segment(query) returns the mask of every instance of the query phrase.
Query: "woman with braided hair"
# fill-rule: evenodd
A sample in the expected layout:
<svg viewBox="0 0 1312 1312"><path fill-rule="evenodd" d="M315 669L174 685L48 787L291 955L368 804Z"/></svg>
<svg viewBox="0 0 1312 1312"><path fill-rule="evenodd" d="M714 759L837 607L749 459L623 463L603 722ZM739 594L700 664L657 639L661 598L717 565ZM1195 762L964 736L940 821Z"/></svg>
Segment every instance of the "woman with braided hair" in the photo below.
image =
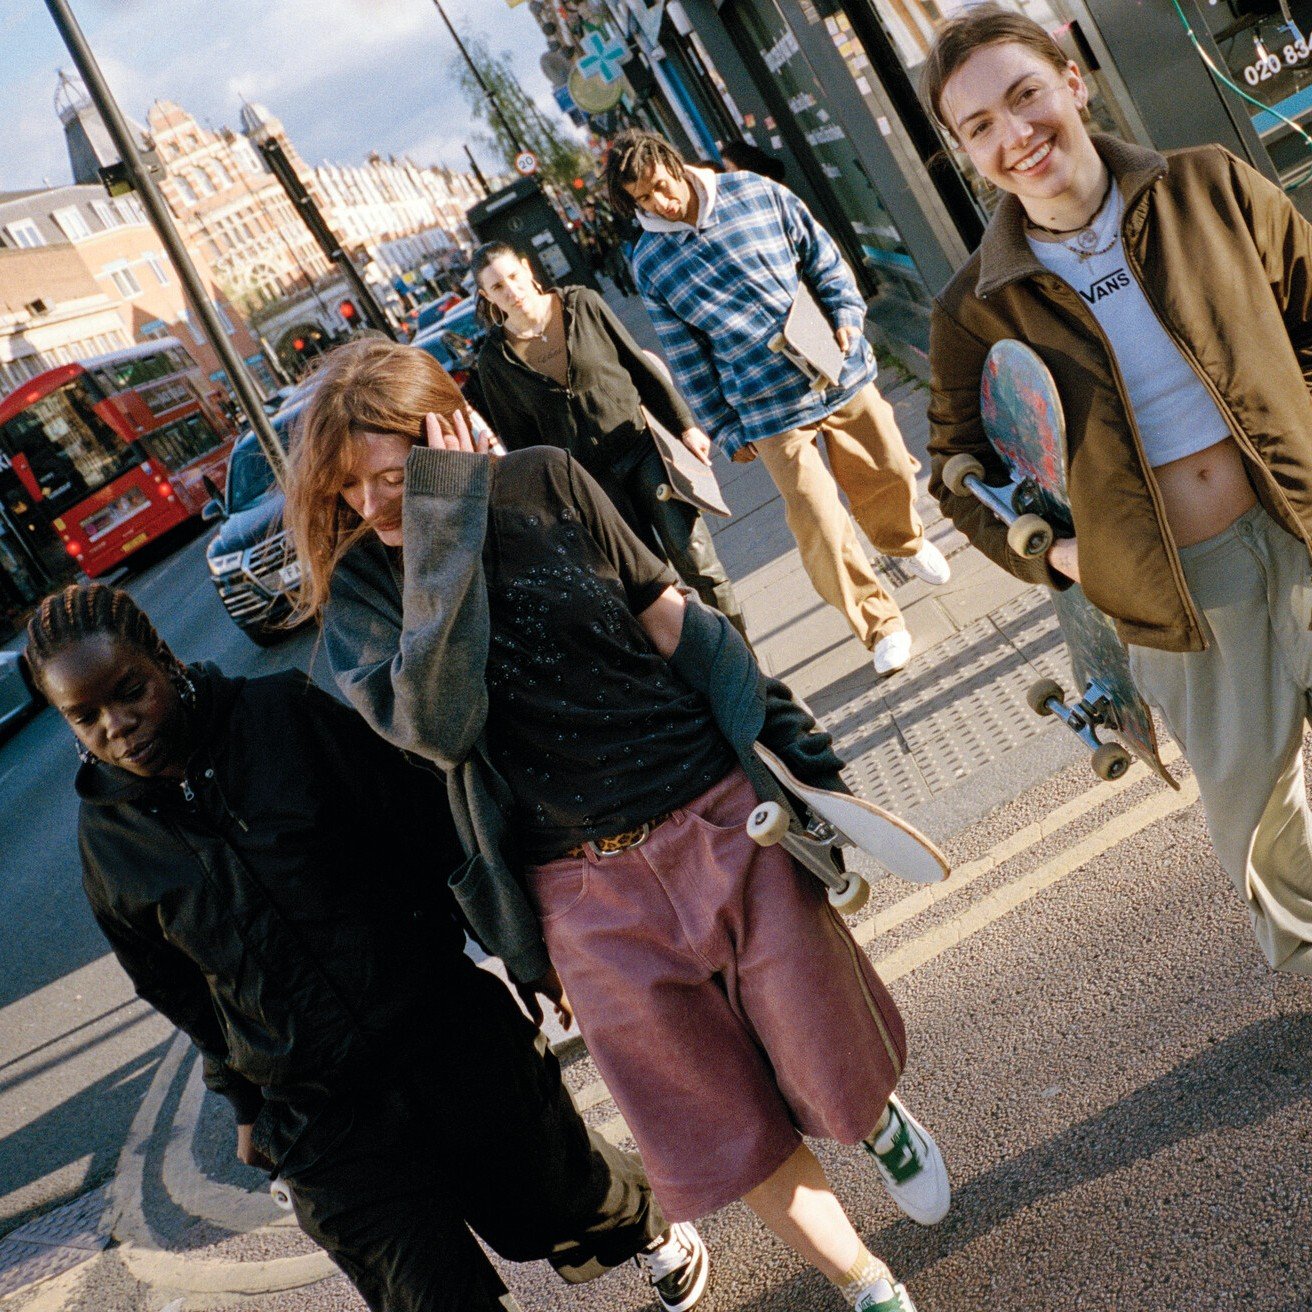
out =
<svg viewBox="0 0 1312 1312"><path fill-rule="evenodd" d="M281 1174L304 1230L330 1253L375 1312L499 1312L514 1303L469 1229L511 1261L548 1258L567 1281L589 1279L657 1241L665 1224L635 1159L590 1136L562 1086L559 1068L500 981L471 964L444 876L460 859L443 786L434 771L381 740L356 714L295 673L234 680L210 665L183 666L126 592L91 584L47 597L29 624L27 658L37 683L73 730L83 762L76 779L84 885L93 913L139 994L188 1034L203 1055L206 1083L234 1104L240 1160Z"/></svg>

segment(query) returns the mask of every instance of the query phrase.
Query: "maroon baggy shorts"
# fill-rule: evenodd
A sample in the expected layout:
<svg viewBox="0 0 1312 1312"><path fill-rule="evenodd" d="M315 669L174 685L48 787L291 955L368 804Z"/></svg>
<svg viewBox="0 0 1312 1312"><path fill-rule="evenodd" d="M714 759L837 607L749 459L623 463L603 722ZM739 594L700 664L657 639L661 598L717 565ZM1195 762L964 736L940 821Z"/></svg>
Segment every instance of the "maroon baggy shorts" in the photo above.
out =
<svg viewBox="0 0 1312 1312"><path fill-rule="evenodd" d="M669 1219L695 1219L741 1197L771 1176L795 1151L803 1134L854 1144L873 1130L906 1062L905 1031L892 997L826 898L823 886L778 847L759 847L743 830L758 797L738 768L656 828L644 844L612 856L557 859L527 872L527 886L541 917L548 950L574 1006L582 1035L642 1154L654 1190Z"/></svg>

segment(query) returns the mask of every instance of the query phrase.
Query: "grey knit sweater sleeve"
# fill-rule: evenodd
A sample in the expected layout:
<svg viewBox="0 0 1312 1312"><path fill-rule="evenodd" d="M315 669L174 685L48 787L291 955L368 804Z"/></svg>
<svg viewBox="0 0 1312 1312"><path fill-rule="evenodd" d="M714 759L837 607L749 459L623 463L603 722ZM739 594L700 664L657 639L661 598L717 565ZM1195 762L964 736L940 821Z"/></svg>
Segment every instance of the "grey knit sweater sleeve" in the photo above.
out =
<svg viewBox="0 0 1312 1312"><path fill-rule="evenodd" d="M485 669L489 638L488 606L481 559L488 514L491 457L415 447L406 462L403 510L404 579L399 591L381 545L368 541L347 555L335 571L323 617L325 645L336 682L345 697L384 738L449 770L467 759L483 728L487 710Z"/></svg>

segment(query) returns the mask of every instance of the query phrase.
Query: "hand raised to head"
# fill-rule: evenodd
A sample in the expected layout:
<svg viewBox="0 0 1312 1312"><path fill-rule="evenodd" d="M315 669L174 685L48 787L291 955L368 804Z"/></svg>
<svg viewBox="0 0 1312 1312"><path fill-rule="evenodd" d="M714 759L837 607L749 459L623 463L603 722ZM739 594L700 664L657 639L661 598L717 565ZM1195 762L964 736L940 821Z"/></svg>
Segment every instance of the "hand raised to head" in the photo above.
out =
<svg viewBox="0 0 1312 1312"><path fill-rule="evenodd" d="M430 448L481 454L491 454L492 433L486 432L475 438L472 433L470 425L463 410L458 410L450 415L439 415L431 412L426 415L424 421L424 432L426 444Z"/></svg>

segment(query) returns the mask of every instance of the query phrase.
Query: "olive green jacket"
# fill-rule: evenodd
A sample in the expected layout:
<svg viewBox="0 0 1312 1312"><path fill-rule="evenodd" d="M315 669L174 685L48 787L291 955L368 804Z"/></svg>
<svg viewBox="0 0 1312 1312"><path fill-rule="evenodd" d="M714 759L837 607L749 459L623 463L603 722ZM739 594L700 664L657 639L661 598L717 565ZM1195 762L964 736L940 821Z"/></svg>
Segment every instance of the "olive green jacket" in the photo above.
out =
<svg viewBox="0 0 1312 1312"><path fill-rule="evenodd" d="M1067 582L1042 559L1023 559L1007 547L1005 527L975 497L954 495L942 481L943 464L957 452L970 452L985 465L987 482L1005 482L1005 468L985 438L980 415L980 381L986 353L999 339L1019 338L1038 352L1053 375L1065 411L1070 494L1083 588L1092 602L1113 618L1124 641L1163 650L1192 651L1206 647L1205 626L1189 595L1178 552L1166 523L1159 487L1146 459L1120 371L1094 315L1074 289L1041 265L1027 244L1020 201L1005 195L977 250L937 298L931 323L931 492L971 543L1016 577L1061 588ZM1312 548L1312 227L1277 186L1217 145L1160 154L1107 136L1093 141L1124 194L1123 240L1128 265L1163 324L1229 420L1262 504L1282 526Z"/></svg>

